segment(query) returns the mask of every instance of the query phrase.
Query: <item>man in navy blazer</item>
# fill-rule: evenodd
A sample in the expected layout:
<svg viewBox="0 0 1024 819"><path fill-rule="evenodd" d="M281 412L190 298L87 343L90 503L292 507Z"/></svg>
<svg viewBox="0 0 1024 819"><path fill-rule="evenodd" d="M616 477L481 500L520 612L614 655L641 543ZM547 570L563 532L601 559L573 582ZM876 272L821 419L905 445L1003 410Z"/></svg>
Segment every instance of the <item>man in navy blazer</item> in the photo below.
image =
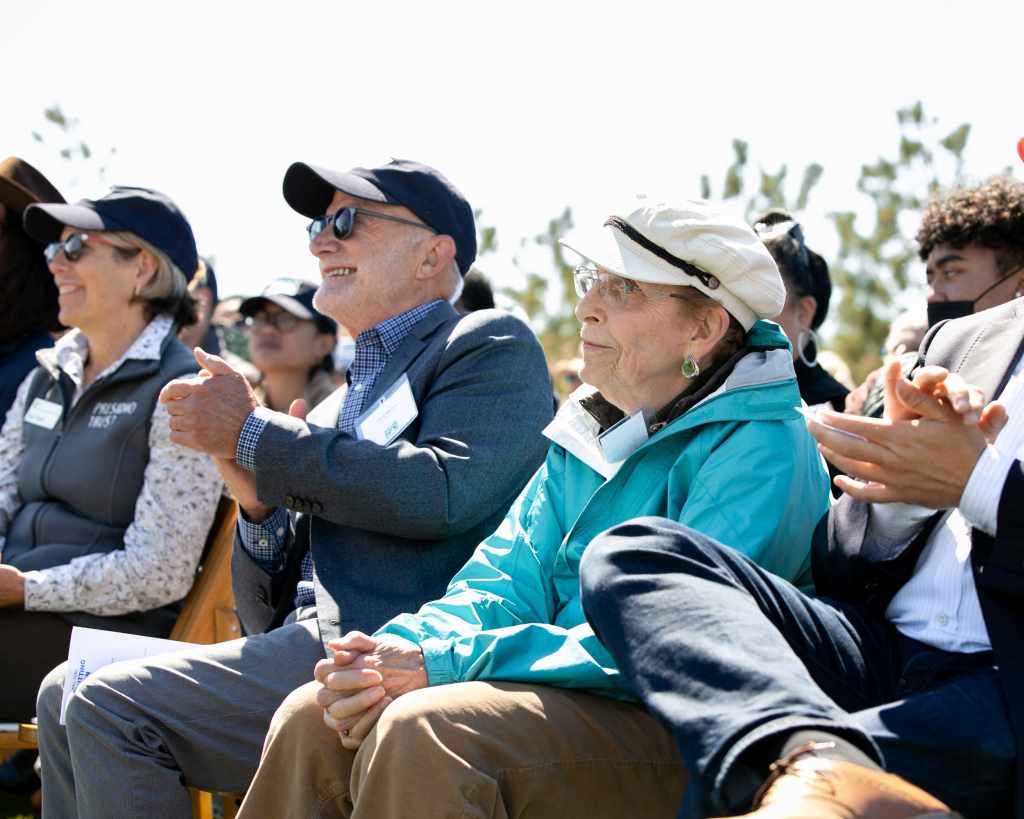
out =
<svg viewBox="0 0 1024 819"><path fill-rule="evenodd" d="M284 197L292 208L309 218L309 250L318 260L322 281L313 303L357 339L347 384L310 411L296 401L288 414L261 408L246 380L222 360L197 350L201 377L172 383L161 394L171 416L172 441L213 455L241 511L232 570L237 604L247 638L152 660L118 664L99 671L82 684L67 709L66 729L56 719L64 668L53 672L40 690L39 714L46 812L56 816L192 816L187 785L221 791L243 791L252 777L271 715L289 692L309 680L328 640L354 629L371 632L388 619L439 596L478 543L494 529L545 453L541 429L551 418L551 387L541 346L522 321L494 309L460 317L452 307L477 250L471 206L445 177L429 166L400 159L380 167L339 172L295 162L284 176Z"/></svg>

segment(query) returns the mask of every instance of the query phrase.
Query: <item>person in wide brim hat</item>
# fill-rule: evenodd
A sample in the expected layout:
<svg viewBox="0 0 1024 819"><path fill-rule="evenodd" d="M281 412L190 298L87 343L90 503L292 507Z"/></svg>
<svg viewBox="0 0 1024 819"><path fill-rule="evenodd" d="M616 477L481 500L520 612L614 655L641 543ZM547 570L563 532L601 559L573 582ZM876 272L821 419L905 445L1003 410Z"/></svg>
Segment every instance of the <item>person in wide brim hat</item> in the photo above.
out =
<svg viewBox="0 0 1024 819"><path fill-rule="evenodd" d="M27 162L15 156L9 156L0 163L0 203L11 209L21 211L31 204L41 202L62 203L66 201L53 184L40 172Z"/></svg>
<svg viewBox="0 0 1024 819"><path fill-rule="evenodd" d="M19 157L11 156L0 162L0 426L15 400L17 390L23 379L36 365L35 352L53 345L53 334L62 329L57 317L57 289L46 267L42 245L29 237L22 228L22 213L27 206L39 202L61 203L65 201L57 189L42 173ZM33 767L36 755L33 751L20 751L0 765L0 791L30 793L40 786Z"/></svg>
<svg viewBox="0 0 1024 819"><path fill-rule="evenodd" d="M35 168L20 158L12 156L0 161L0 424L14 400L15 391L22 378L35 366L35 352L52 344L52 334L62 327L57 320L57 289L47 270L42 245L29 237L22 228L22 213L27 206L39 202L63 203L64 199L56 188Z"/></svg>

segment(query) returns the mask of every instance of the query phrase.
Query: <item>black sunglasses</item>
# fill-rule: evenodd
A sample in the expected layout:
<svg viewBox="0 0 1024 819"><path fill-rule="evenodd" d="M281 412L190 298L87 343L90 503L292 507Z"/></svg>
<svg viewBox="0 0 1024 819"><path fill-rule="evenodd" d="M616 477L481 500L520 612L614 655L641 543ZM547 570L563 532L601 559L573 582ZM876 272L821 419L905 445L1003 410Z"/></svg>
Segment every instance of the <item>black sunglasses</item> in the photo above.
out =
<svg viewBox="0 0 1024 819"><path fill-rule="evenodd" d="M75 262L80 258L88 241L113 247L118 246L94 234L74 233L65 240L49 243L44 250L45 257L49 265L53 263L62 250L68 261ZM135 249L137 253L141 249Z"/></svg>
<svg viewBox="0 0 1024 819"><path fill-rule="evenodd" d="M350 236L354 228L356 214L386 220L417 227L431 232L436 233L432 228L422 223L365 209L351 206L341 208L334 213L312 220L307 229L310 241L315 240L326 228L328 224L332 225L334 237L340 241Z"/></svg>

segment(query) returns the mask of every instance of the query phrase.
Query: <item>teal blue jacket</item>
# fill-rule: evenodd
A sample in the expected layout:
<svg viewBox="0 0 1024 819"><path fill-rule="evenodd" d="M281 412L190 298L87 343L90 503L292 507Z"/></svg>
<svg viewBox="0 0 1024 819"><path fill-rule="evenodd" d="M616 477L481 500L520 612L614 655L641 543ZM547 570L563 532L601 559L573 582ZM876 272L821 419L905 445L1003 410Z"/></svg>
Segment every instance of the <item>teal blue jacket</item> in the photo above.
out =
<svg viewBox="0 0 1024 819"><path fill-rule="evenodd" d="M590 541L605 529L635 517L653 515L677 520L743 552L767 569L802 586L810 583L810 541L815 526L829 506L829 483L825 467L798 411L800 400L786 339L775 324L760 321L751 332L750 345L774 349L748 353L715 392L655 433L619 464L607 464L595 439L596 425L571 399L544 433L554 441L544 462L509 511L500 528L483 542L450 584L444 597L389 622L376 633L398 635L421 645L430 685L475 680L501 680L586 689L612 697L629 698L614 662L587 624L580 601L579 572L580 558Z"/></svg>

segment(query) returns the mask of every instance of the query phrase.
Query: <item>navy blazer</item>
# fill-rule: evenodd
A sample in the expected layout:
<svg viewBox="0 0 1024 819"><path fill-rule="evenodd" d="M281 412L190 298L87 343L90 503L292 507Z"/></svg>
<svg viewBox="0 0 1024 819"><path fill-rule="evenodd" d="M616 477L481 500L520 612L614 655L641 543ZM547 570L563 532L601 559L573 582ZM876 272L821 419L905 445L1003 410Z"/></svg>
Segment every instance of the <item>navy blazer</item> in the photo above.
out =
<svg viewBox="0 0 1024 819"><path fill-rule="evenodd" d="M999 505L997 533L993 538L976 529L972 531L972 569L982 611L999 668L999 672L1018 749L1024 748L1024 472L1018 459L1004 485ZM867 535L869 505L845 495L828 515L827 539L820 525L813 552L813 569L817 592L823 596L864 605L882 616L895 593L910 579L929 536L944 513L938 512L928 520L908 543L873 542ZM988 399L998 396L1012 374L1024 350L1024 299L1017 300L959 320L943 322L931 330L922 343L919 362L939 365L961 374L968 382L983 389ZM1024 755L1017 750L1016 819L1024 819Z"/></svg>
<svg viewBox="0 0 1024 819"><path fill-rule="evenodd" d="M496 529L510 505L543 459L547 446L540 432L552 417L551 388L544 354L535 336L523 322L502 311L486 310L460 316L445 302L419 321L390 358L364 403L367 408L403 375L407 375L419 412L412 424L391 443L383 447L335 427L346 391L343 386L310 412L305 422L278 412L263 431L255 451L257 491L262 503L295 511L288 537L288 570L271 577L250 558L237 540L232 565L236 603L247 634L274 628L291 609L300 560L311 547L314 562L317 617L324 643L352 629L371 633L388 620L443 595L450 580L482 540Z"/></svg>

